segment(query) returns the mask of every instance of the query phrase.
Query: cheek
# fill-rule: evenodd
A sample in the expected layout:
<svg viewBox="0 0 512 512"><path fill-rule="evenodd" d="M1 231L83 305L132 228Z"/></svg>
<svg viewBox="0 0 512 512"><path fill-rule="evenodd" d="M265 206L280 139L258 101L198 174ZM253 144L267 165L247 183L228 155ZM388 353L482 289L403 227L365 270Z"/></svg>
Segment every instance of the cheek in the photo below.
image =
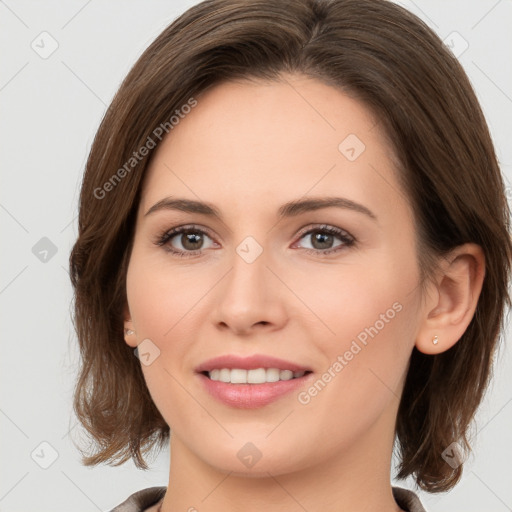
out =
<svg viewBox="0 0 512 512"><path fill-rule="evenodd" d="M322 321L317 332L323 334L316 338L317 349L325 355L325 373L322 379L332 391L325 394L331 396L333 407L340 407L343 402L347 408L360 407L363 402L369 407L373 404L377 409L395 394L399 396L403 377L415 341L417 306L419 298L418 269L413 255L391 255L387 258L379 258L372 264L356 265L338 268L330 273L318 274L313 288L311 278L304 276L298 286L309 290L308 305Z"/></svg>
<svg viewBox="0 0 512 512"><path fill-rule="evenodd" d="M388 254L373 257L371 262L368 258L353 261L347 264L326 266L315 273L303 272L298 275L294 270L285 270L284 280L293 284L293 288L302 299L307 311L302 307L300 311L303 318L309 317L318 324L318 333L327 345L333 348L339 348L359 335L364 342L366 329L375 326L380 333L398 328L404 320L414 313L414 303L417 299L419 274L413 255ZM295 314L299 315L298 308Z"/></svg>
<svg viewBox="0 0 512 512"><path fill-rule="evenodd" d="M181 368L187 356L193 337L189 331L191 325L197 324L195 317L196 312L194 306L208 290L208 284L204 284L190 271L178 270L165 263L165 259L148 257L143 251L135 246L127 273L127 293L130 312L139 346L139 352L143 353L142 347L146 346L151 354L150 364L140 364L149 391L153 401L169 425L179 422L177 411L183 410L190 397L183 389Z"/></svg>
<svg viewBox="0 0 512 512"><path fill-rule="evenodd" d="M159 344L164 343L166 339L172 337L175 330L181 329L194 317L195 307L214 285L215 276L198 272L193 266L177 268L165 263L165 258L159 257L157 261L141 257L135 252L127 273L127 294L130 311L139 340L143 337L155 338L155 342Z"/></svg>

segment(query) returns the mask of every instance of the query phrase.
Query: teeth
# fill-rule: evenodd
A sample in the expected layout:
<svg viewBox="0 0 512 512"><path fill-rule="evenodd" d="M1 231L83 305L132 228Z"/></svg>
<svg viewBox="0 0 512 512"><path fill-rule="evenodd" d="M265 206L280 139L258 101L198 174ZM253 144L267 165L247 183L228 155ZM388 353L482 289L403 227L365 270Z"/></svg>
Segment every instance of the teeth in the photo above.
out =
<svg viewBox="0 0 512 512"><path fill-rule="evenodd" d="M294 372L290 370L282 370L275 368L261 368L248 370L242 369L225 369L215 369L207 373L209 374L210 379L227 383L238 384L260 384L268 382L275 382L281 380L289 380L295 378L302 377L305 373L305 371L298 371Z"/></svg>

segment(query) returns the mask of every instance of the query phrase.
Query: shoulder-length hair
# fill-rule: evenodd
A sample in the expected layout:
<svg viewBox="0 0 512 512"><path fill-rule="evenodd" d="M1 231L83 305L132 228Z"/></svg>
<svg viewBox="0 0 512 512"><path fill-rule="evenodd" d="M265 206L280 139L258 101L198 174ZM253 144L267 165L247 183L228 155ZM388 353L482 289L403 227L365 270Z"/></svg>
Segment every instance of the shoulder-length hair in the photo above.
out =
<svg viewBox="0 0 512 512"><path fill-rule="evenodd" d="M74 411L95 445L95 454L82 456L84 465L108 464L120 465L132 457L138 468L148 469L142 456L157 444L162 448L171 431L151 399L142 374L140 363L123 339L123 311L126 304L126 277L142 180L158 141L171 132L181 114L208 88L227 80L250 78L280 80L283 73L298 73L324 82L361 101L376 114L391 142L404 186L415 212L422 282L432 274L437 257L468 241L481 245L486 257L486 274L474 317L461 339L448 351L432 356L413 350L396 421L396 439L400 454L399 479L413 474L419 486L430 493L448 490L459 481L463 466L453 468L442 459L442 452L454 441L469 451L468 429L487 387L509 297L511 244L508 206L498 163L485 119L471 85L460 64L431 29L404 8L384 0L207 0L187 10L160 34L133 66L106 112L93 143L86 166L79 201L79 234L70 256L70 274L75 293L74 322L81 354L81 365L74 396Z"/></svg>

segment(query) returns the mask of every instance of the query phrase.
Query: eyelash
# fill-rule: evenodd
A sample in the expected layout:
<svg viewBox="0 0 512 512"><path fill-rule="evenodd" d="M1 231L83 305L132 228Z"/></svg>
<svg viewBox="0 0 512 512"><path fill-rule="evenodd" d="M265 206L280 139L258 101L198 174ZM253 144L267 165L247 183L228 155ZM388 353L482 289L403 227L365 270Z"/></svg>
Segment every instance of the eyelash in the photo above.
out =
<svg viewBox="0 0 512 512"><path fill-rule="evenodd" d="M299 240L310 234L319 233L333 235L339 238L343 243L333 248L324 250L318 249L302 249L308 254L324 256L337 252L345 248L355 245L356 239L347 232L339 228L324 224L299 233ZM193 257L199 255L202 250L190 251L185 251L177 250L166 244L176 236L185 233L194 233L208 236L213 239L207 230L195 225L187 225L178 227L165 231L157 236L157 238L154 245L161 246L168 252L177 257Z"/></svg>

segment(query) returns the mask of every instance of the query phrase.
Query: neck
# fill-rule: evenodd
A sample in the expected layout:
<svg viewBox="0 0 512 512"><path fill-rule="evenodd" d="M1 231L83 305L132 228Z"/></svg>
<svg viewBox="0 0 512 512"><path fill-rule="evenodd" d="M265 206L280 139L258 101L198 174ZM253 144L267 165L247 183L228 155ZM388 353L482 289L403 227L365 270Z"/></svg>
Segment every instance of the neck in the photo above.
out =
<svg viewBox="0 0 512 512"><path fill-rule="evenodd" d="M222 471L200 458L187 447L175 433L171 434L170 446L172 461L168 487L160 512L169 512L177 510L221 512L240 510L247 512L281 512L285 510L321 510L328 512L378 510L382 512L397 512L401 510L393 498L390 480L390 471L394 431L391 427L387 429L387 435L383 437L383 425L395 425L388 420L396 418L395 406L389 409L389 417L381 417L365 434L364 439L360 438L349 447L342 447L328 458L316 461L292 472L281 472L277 462L270 470L257 473L241 473L237 465L230 471Z"/></svg>

